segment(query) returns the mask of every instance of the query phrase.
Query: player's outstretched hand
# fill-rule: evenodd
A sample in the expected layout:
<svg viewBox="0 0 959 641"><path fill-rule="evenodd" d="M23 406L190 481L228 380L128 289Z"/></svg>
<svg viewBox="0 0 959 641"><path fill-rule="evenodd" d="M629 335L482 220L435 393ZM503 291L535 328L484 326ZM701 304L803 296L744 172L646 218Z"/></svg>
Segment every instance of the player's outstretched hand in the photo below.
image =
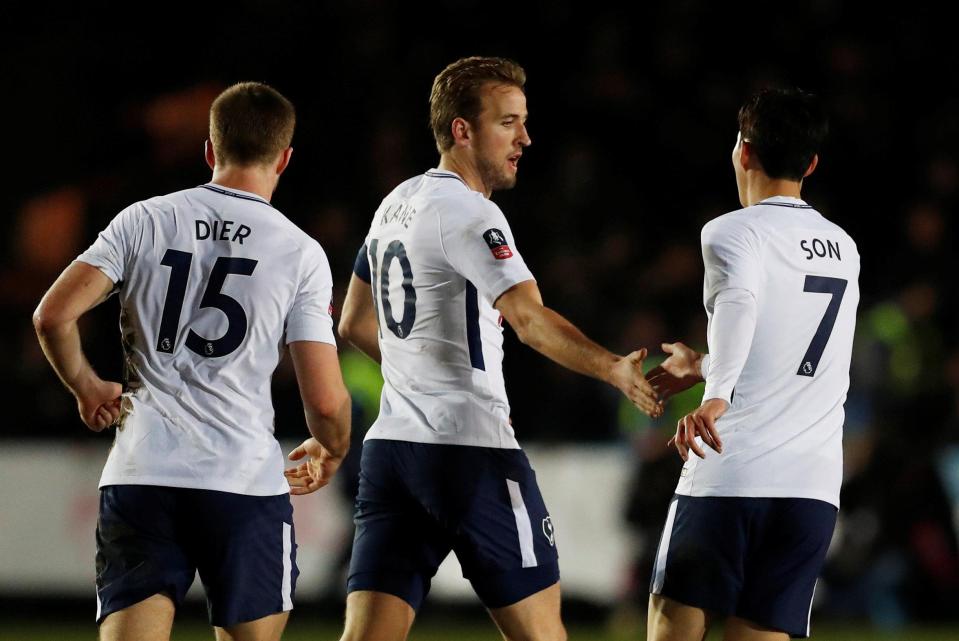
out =
<svg viewBox="0 0 959 641"><path fill-rule="evenodd" d="M654 390L664 402L672 396L685 390L702 381L701 366L703 355L680 342L674 343L662 343L661 348L668 356L662 364L650 370L647 374L647 379Z"/></svg>
<svg viewBox="0 0 959 641"><path fill-rule="evenodd" d="M622 358L612 366L611 375L613 384L624 393L635 406L650 417L659 417L663 411L662 403L642 372L643 362L647 355L647 350L642 348Z"/></svg>
<svg viewBox="0 0 959 641"><path fill-rule="evenodd" d="M309 457L301 464L293 468L287 469L285 473L292 495L302 495L312 493L328 484L342 462L342 457L333 455L313 437L307 439L290 453L288 457L290 461L297 461Z"/></svg>
<svg viewBox="0 0 959 641"><path fill-rule="evenodd" d="M93 431L99 432L115 423L119 418L121 411L121 402L122 384L96 379L81 392L77 394L78 409L81 417L86 426Z"/></svg>
<svg viewBox="0 0 959 641"><path fill-rule="evenodd" d="M690 449L701 458L705 459L705 452L696 441L697 436L701 437L704 443L718 453L722 453L722 442L715 424L716 420L722 416L728 408L728 404L725 400L715 398L704 401L701 406L678 421L676 433L669 441L667 445L675 446L684 462L688 459Z"/></svg>

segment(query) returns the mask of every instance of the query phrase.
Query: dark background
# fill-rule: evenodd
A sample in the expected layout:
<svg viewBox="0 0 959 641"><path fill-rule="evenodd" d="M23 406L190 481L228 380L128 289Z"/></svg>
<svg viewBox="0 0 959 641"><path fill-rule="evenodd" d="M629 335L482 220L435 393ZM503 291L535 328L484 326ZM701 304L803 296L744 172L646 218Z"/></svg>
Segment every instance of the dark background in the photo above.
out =
<svg viewBox="0 0 959 641"><path fill-rule="evenodd" d="M804 198L856 238L862 258L861 301L847 416L843 520L826 574L827 610L889 622L957 617L959 582L955 526L959 437L959 351L956 340L955 215L959 190L959 100L956 96L957 54L953 23L915 3L892 8L827 1L793 3L780 14L768 6L687 0L615 10L595 3L552 2L522 5L448 1L420 5L383 1L301 3L237 1L228 5L144 5L131 14L92 7L7 12L1 34L3 157L0 347L6 363L0 374L7 415L5 438L89 439L71 401L41 356L29 318L45 288L119 210L134 201L208 181L202 156L208 106L220 90L239 80L267 81L289 97L299 109L293 161L274 198L276 207L320 241L332 262L337 310L373 210L394 185L438 162L428 126L428 95L434 75L455 58L475 54L512 56L526 68L532 146L524 156L516 189L495 195L547 301L596 340L621 353L678 339L703 348L705 341L698 234L703 222L739 206L730 155L737 134L736 111L750 92L769 84L794 84L822 96L831 117L831 133ZM662 448L679 407L652 424L625 407L611 388L562 370L521 345L507 328L505 373L520 441L614 441L636 450L638 488L623 515L637 530L656 535L675 479L676 459ZM121 376L116 303L113 299L84 319L85 343L90 359L105 377ZM278 436L295 439L306 433L294 382L286 363L275 376ZM357 398L357 437L375 413L374 402Z"/></svg>

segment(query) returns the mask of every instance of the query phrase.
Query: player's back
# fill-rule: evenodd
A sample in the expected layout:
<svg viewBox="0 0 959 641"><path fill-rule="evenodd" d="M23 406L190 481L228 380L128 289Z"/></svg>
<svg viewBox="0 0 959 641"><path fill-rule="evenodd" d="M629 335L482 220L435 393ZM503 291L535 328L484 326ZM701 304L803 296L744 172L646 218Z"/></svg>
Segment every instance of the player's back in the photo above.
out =
<svg viewBox="0 0 959 641"><path fill-rule="evenodd" d="M328 264L320 246L258 195L210 184L137 203L120 213L91 249L79 259L101 266L115 259L122 307L121 321L130 398L100 485L123 483L202 488L258 495L280 494L286 491L282 456L273 434L274 411L269 386L286 338L304 339L305 326L313 327L311 339L333 341L328 307L331 285Z"/></svg>
<svg viewBox="0 0 959 641"><path fill-rule="evenodd" d="M744 289L756 298L757 310L756 325L747 359L735 387L730 408L717 423L725 446L722 454L709 453L705 462L692 456L683 471L677 493L696 495L790 497L816 498L838 505L842 471L841 436L858 299L859 254L853 238L799 199L776 197L710 221L703 229L702 238L706 274L703 298L711 321L717 296L723 288Z"/></svg>
<svg viewBox="0 0 959 641"><path fill-rule="evenodd" d="M500 314L492 307L496 298L515 283L533 278L517 252L503 213L479 193L472 190L454 173L433 170L400 184L378 207L365 243L377 316L384 382L380 414L366 438L372 438L504 448L518 448L509 420L509 409L502 372L502 331Z"/></svg>

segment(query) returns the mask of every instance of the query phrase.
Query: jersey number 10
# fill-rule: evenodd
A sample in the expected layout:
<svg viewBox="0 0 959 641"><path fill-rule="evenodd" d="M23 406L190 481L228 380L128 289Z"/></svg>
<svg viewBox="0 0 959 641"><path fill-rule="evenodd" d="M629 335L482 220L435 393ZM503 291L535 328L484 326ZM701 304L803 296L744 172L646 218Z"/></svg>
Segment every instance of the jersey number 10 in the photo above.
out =
<svg viewBox="0 0 959 641"><path fill-rule="evenodd" d="M185 342L187 347L200 356L212 358L228 355L238 348L246 336L248 325L246 312L237 300L220 291L228 274L251 276L259 261L247 258L217 257L199 305L200 309L211 307L218 309L227 316L228 328L224 335L217 339L206 339L190 329ZM176 340L193 254L168 248L160 264L171 268L156 346L156 351L172 353L176 345Z"/></svg>
<svg viewBox="0 0 959 641"><path fill-rule="evenodd" d="M389 330L400 339L405 339L409 334L415 321L416 313L416 292L413 286L413 279L412 268L404 244L398 240L394 240L389 243L383 257L382 271L378 270L377 255L379 239L375 239L370 241L370 250L371 272L374 307L379 318L378 298L382 305L384 320ZM390 283L389 278L389 270L393 260L398 260L400 265L403 277L402 285L404 293L403 314L399 322L395 320L389 296ZM379 289L379 298L376 294Z"/></svg>

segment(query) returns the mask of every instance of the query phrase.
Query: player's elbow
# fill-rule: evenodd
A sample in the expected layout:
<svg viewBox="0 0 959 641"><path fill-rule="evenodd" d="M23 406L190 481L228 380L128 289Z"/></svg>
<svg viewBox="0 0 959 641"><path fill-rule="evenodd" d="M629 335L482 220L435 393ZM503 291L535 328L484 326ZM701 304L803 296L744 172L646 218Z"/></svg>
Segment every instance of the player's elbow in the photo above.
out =
<svg viewBox="0 0 959 641"><path fill-rule="evenodd" d="M526 308L513 309L503 310L503 316L507 323L512 327L518 338L523 344L534 348L538 334L536 328L539 310L531 307Z"/></svg>
<svg viewBox="0 0 959 641"><path fill-rule="evenodd" d="M337 327L338 335L344 340L352 342L357 333L357 324L352 315L348 315L344 312Z"/></svg>
<svg viewBox="0 0 959 641"><path fill-rule="evenodd" d="M305 400L307 407L310 412L323 419L328 421L332 421L337 419L348 413L350 409L351 401L349 394L344 386L338 389L325 390L321 393L313 396Z"/></svg>
<svg viewBox="0 0 959 641"><path fill-rule="evenodd" d="M66 324L64 317L49 305L46 300L42 300L34 312L32 319L34 328L38 336L45 336L50 334Z"/></svg>

